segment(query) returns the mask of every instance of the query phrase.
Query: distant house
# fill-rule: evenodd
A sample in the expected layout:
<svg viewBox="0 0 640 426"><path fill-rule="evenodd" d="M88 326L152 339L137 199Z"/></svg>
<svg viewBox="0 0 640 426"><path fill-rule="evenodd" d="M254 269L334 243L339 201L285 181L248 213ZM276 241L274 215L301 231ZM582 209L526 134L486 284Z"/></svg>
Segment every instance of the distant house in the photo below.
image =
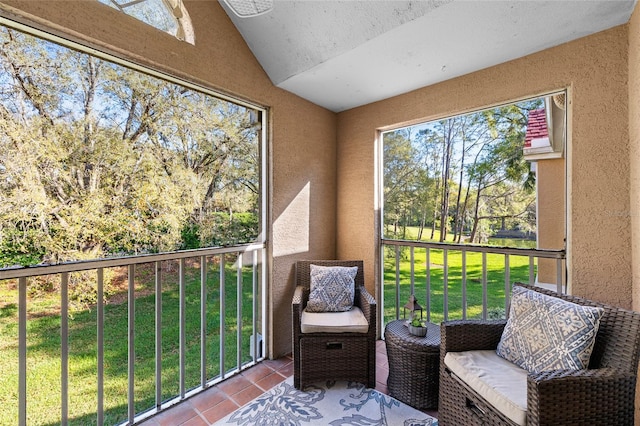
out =
<svg viewBox="0 0 640 426"><path fill-rule="evenodd" d="M533 152L534 150L551 149L551 144L549 138L546 116L546 110L543 108L535 110L529 112L527 130L525 138L524 148L525 152Z"/></svg>
<svg viewBox="0 0 640 426"><path fill-rule="evenodd" d="M525 160L532 161L543 159L560 158L563 156L565 137L565 124L564 101L556 96L545 98L545 107L540 109L530 111L528 117L527 131L525 136L524 149Z"/></svg>

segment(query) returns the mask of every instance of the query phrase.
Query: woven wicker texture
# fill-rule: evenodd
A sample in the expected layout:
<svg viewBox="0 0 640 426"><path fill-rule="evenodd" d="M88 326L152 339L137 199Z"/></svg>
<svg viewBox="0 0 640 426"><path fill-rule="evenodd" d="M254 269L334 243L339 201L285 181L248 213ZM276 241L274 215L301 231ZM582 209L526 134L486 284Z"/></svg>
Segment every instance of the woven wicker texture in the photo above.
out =
<svg viewBox="0 0 640 426"><path fill-rule="evenodd" d="M333 260L306 260L297 262L295 274L296 286L291 306L292 314L294 373L294 386L298 389L315 382L326 380L348 380L362 383L371 388L375 388L376 358L375 344L376 338L376 300L365 290L363 262L358 260L351 261ZM302 333L300 319L309 297L310 279L310 264L325 266L358 266L358 271L355 278L355 296L354 305L361 309L369 325L367 333Z"/></svg>
<svg viewBox="0 0 640 426"><path fill-rule="evenodd" d="M440 329L438 325L427 323L427 335L423 337L418 337L410 334L404 320L396 320L387 324L384 334L389 366L389 373L387 384L390 395L416 408L423 409L432 409L437 408L438 402L440 351Z"/></svg>
<svg viewBox="0 0 640 426"><path fill-rule="evenodd" d="M640 313L626 310L573 296L562 295L536 287L515 283L526 288L586 306L600 306L605 310L596 339L596 343L590 361L589 369L570 372L558 371L529 374L527 381L527 425L589 425L593 424L610 425L633 425L636 376L640 351ZM514 423L497 412L481 397L462 383L445 368L443 360L447 352L489 349L496 348L506 321L449 321L441 324L439 425L444 426L473 425L513 425Z"/></svg>

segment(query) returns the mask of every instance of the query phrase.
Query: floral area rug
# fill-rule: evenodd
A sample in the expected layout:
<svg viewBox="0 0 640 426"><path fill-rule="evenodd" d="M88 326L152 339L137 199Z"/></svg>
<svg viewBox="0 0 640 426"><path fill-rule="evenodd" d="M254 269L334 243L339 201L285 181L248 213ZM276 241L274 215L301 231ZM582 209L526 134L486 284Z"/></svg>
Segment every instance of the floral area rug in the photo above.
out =
<svg viewBox="0 0 640 426"><path fill-rule="evenodd" d="M284 426L329 425L333 426L352 425L364 426L369 425L412 426L437 426L438 420L376 390L370 389L359 383L339 381L329 381L306 387L303 391L295 389L291 377L284 382L217 422L214 425L273 425Z"/></svg>

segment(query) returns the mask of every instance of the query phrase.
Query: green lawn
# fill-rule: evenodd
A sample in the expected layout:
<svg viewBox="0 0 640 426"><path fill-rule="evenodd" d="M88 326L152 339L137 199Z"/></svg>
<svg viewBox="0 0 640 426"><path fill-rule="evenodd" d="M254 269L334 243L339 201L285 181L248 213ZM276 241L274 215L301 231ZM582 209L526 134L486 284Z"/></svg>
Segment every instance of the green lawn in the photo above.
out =
<svg viewBox="0 0 640 426"><path fill-rule="evenodd" d="M505 303L505 255L487 254L487 304L489 316L503 316ZM467 318L474 319L482 318L482 253L468 253L466 259ZM460 251L449 250L448 255L448 319L461 319L463 315L462 284L462 255ZM444 319L444 293L443 278L444 266L443 251L431 249L430 255L431 302L430 311L432 322L439 323ZM396 280L395 247L389 245L385 250L383 296L384 294L384 323L396 319ZM427 312L426 249L415 248L414 253L414 292L418 302L424 309L425 318ZM400 283L399 318L403 317L403 307L407 302L411 293L411 266L409 248L400 249ZM509 283L518 281L529 282L529 258L521 256L509 256L510 272ZM498 245L527 246L529 242L500 240ZM417 228L406 229L408 238L417 238ZM431 234L425 230L423 241ZM537 265L537 260L534 265L534 275ZM448 242L452 239L449 235ZM436 233L436 238L440 235Z"/></svg>
<svg viewBox="0 0 640 426"><path fill-rule="evenodd" d="M55 312L60 299L45 298L29 301L27 376L27 422L31 425L53 425L60 423L60 314ZM96 424L97 387L96 332L96 308L73 313L69 321L69 416L73 425ZM127 419L127 302L105 305L104 344L104 383L105 424L117 424ZM155 296L143 290L153 285L153 274L148 274L148 281L139 284L136 288L142 295L135 300L135 411L140 412L153 407L155 402ZM0 425L17 425L18 405L17 292L8 282L3 282L0 297L5 307L0 310L0 381ZM165 401L179 394L179 291L175 273L165 275L162 298L162 394ZM200 268L196 265L187 269L186 292L186 390L200 385ZM220 374L219 346L220 342L220 301L218 264L211 264L207 275L207 353L208 359L207 378L214 378ZM225 278L225 370L232 370L237 364L237 289L236 271L228 259ZM243 320L242 339L243 362L250 361L249 336L253 333L251 320L253 299L251 284L251 268L243 270L242 315ZM136 274L137 279L143 279L144 274Z"/></svg>

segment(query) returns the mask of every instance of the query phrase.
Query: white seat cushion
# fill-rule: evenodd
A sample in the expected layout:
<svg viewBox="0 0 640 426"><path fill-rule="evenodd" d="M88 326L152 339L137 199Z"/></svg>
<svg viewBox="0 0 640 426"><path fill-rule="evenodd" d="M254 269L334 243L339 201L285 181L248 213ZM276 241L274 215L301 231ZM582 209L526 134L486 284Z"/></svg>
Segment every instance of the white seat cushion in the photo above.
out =
<svg viewBox="0 0 640 426"><path fill-rule="evenodd" d="M364 333L368 332L368 323L360 308L354 306L349 311L341 312L307 312L306 309L302 312L301 323L301 329L302 333L343 333L347 332Z"/></svg>
<svg viewBox="0 0 640 426"><path fill-rule="evenodd" d="M481 396L495 408L517 424L526 425L527 401L527 371L514 364L500 357L492 350L478 350L480 351L450 352L445 355L444 362L448 369L453 373Z"/></svg>

